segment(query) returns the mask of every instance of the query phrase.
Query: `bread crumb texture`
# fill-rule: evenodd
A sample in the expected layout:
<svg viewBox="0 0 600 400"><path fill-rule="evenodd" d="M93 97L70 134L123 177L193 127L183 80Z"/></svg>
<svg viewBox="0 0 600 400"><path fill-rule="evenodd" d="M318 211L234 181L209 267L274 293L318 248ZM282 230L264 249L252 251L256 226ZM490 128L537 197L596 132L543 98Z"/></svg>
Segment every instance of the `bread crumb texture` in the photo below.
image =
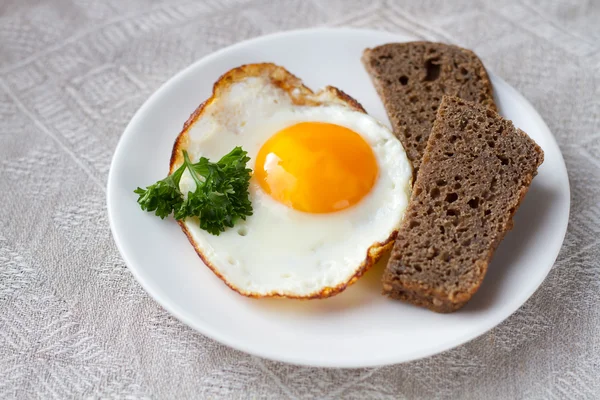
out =
<svg viewBox="0 0 600 400"><path fill-rule="evenodd" d="M539 146L522 131L488 107L455 97L445 96L441 103L428 141L409 205L384 276L384 293L391 297L403 300L441 312L451 312L463 306L479 288L496 247L513 224L512 219L543 159L543 153Z"/></svg>

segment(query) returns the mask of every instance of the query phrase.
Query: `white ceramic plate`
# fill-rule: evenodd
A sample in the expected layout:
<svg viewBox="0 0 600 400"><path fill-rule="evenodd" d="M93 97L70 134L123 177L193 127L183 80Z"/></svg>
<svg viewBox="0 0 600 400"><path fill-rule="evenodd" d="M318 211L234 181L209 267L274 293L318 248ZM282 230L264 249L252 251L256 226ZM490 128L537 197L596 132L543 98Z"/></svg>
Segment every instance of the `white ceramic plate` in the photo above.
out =
<svg viewBox="0 0 600 400"><path fill-rule="evenodd" d="M516 216L514 228L498 248L483 285L467 306L454 314L442 315L380 296L382 262L342 294L326 300L301 301L281 299L250 299L233 292L204 266L173 219L162 220L139 209L133 189L146 186L166 176L173 142L191 112L210 95L213 83L225 72L242 64L267 61L282 65L302 79L312 89L333 85L345 91L360 102L370 114L389 125L384 109L360 61L362 49L388 42L416 40L406 36L376 31L345 29L316 29L282 33L250 40L221 50L197 62L168 81L141 107L125 130L114 155L108 181L108 208L110 224L117 245L126 263L145 290L173 315L205 335L234 348L266 358L304 365L336 367L362 367L404 362L432 355L464 343L491 329L518 309L539 287L554 263L566 232L570 202L568 177L560 150L545 123L530 103L504 81L490 73L497 103L502 114L528 133L545 150L545 160Z"/></svg>

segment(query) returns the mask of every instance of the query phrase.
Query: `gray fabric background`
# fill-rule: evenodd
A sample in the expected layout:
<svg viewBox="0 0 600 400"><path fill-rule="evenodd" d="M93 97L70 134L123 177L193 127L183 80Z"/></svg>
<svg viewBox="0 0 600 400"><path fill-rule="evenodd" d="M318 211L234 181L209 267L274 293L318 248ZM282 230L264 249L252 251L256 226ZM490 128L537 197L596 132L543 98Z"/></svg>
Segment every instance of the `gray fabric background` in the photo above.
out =
<svg viewBox="0 0 600 400"><path fill-rule="evenodd" d="M457 1L309 0L305 1L231 0L184 1L2 0L0 4L0 399L97 398L292 398L396 399L401 398L579 399L600 398L600 55L600 1ZM410 33L428 40L448 41L473 49L489 67L527 97L539 111L558 140L568 166L572 192L571 220L565 243L554 268L540 289L520 310L499 327L468 344L429 359L376 369L336 370L298 367L267 361L229 349L192 331L162 310L138 285L122 262L113 242L106 217L105 186L113 149L132 114L159 85L185 66L217 49L241 40L275 31L321 25L364 27Z"/></svg>

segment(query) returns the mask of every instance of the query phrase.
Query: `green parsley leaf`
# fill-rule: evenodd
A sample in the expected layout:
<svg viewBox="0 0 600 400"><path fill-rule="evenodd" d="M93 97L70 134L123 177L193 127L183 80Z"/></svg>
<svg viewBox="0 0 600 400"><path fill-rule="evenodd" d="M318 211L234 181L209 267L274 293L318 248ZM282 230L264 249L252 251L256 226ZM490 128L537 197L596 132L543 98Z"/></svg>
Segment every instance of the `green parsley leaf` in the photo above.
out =
<svg viewBox="0 0 600 400"><path fill-rule="evenodd" d="M183 197L179 189L179 181L185 169L184 164L174 172L174 173L150 186L145 189L139 187L133 192L139 195L138 202L143 210L150 212L155 211L156 215L163 219L169 215L175 210L179 209L183 201Z"/></svg>
<svg viewBox="0 0 600 400"><path fill-rule="evenodd" d="M215 164L203 157L196 163L191 162L186 151L183 151L184 163L172 174L166 178L144 189L138 188L134 192L139 195L138 202L142 209L150 212L154 211L157 216L163 218L173 213L175 218L179 220L194 216L199 217L200 227L212 234L218 235L228 227L233 227L236 222L252 214L252 207L248 192L251 170L245 167L250 159L241 147L236 147ZM187 168L196 185L196 189L185 196L179 191L179 184L182 174Z"/></svg>

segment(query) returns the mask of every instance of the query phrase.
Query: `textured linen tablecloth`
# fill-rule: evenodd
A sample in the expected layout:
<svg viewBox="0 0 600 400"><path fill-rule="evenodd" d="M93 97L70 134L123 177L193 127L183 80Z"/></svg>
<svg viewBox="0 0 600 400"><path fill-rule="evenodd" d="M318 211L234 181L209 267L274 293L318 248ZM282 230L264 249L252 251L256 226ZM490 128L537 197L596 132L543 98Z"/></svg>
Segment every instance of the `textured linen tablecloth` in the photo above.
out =
<svg viewBox="0 0 600 400"><path fill-rule="evenodd" d="M445 398L490 399L537 398L600 398L600 1L469 1L297 0L276 2L267 0L147 1L49 0L45 1L1 0L0 9L0 399L61 398L345 398L352 399ZM568 167L572 193L571 219L566 239L554 268L536 294L508 320L478 339L440 355L407 364L370 369L342 370L299 367L268 361L230 349L199 334L173 318L142 290L122 261L109 231L105 202L105 187L112 153L128 121L146 98L177 71L221 47L266 33L312 26L352 26L407 33L424 39L454 43L474 50L488 67L520 91L538 109L559 142Z"/></svg>

